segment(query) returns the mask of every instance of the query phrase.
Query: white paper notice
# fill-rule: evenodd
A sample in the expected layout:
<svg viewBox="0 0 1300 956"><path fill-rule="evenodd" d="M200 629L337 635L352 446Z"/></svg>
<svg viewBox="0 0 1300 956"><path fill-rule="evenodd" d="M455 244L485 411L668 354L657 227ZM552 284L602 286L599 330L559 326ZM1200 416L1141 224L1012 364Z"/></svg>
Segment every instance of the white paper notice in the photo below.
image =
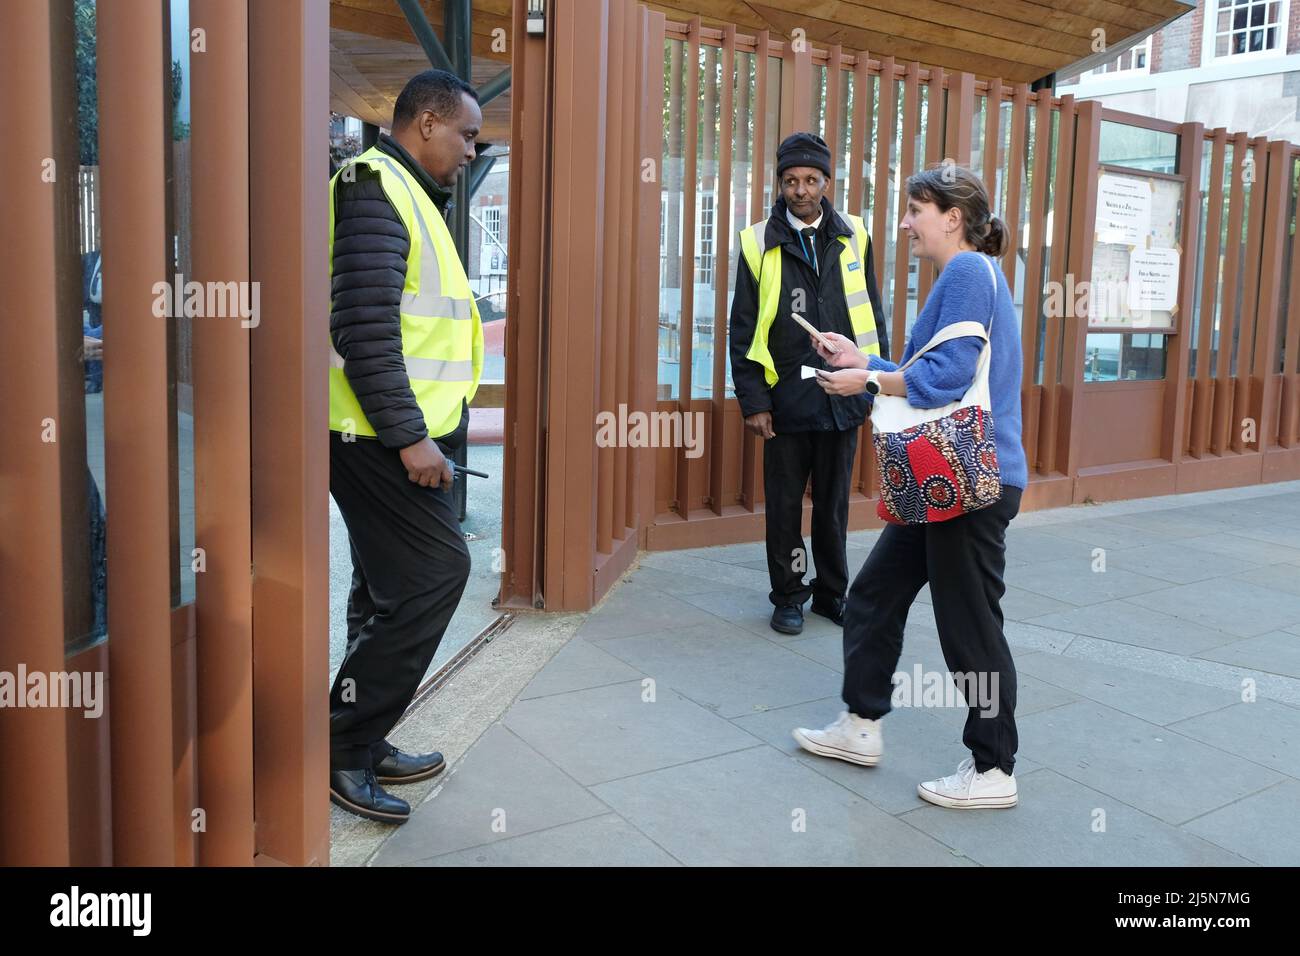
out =
<svg viewBox="0 0 1300 956"><path fill-rule="evenodd" d="M1148 182L1122 177L1102 174L1099 182L1096 229L1096 242L1139 246L1144 245L1151 229L1152 195Z"/></svg>
<svg viewBox="0 0 1300 956"><path fill-rule="evenodd" d="M1138 248L1131 251L1128 282L1128 307L1135 311L1170 311L1177 303L1180 256L1178 250L1171 248L1158 248L1144 249Z"/></svg>

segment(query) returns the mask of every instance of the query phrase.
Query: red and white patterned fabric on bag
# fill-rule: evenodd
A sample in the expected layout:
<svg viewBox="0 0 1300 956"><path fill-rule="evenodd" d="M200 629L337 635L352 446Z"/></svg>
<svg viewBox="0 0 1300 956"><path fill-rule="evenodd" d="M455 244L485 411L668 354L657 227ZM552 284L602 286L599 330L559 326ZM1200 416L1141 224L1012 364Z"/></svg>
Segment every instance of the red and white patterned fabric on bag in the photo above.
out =
<svg viewBox="0 0 1300 956"><path fill-rule="evenodd" d="M928 351L951 339L973 335L985 339L971 387L959 400L935 409L913 408L903 396L876 395L872 412L873 440L881 473L881 486L877 512L884 521L900 524L922 524L944 521L995 503L1001 496L1002 487L995 443L989 391L990 334L979 321L964 321L944 327L898 371L903 371ZM998 286L991 261L985 257L994 286L995 313Z"/></svg>

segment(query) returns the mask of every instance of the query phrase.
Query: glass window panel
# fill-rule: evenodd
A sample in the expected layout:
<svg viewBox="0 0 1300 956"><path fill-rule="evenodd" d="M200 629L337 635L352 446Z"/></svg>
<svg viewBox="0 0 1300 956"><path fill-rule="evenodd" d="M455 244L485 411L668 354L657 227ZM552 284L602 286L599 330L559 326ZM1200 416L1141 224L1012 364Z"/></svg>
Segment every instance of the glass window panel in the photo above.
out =
<svg viewBox="0 0 1300 956"><path fill-rule="evenodd" d="M70 550L69 567L79 571L69 575L72 592L65 615L65 650L72 654L107 639L107 504L105 462L102 352L106 346L102 308L103 280L100 239L102 226L99 185L97 66L96 48L98 7L94 0L76 0L74 7L74 64L76 75L78 156L78 260L63 266L77 271L81 293L80 308L66 319L79 322L82 330L81 370L74 369L69 387L84 394L84 421L64 423L61 434L85 452L85 475L68 478L78 487L64 499L71 503L64 517L74 531L65 537Z"/></svg>
<svg viewBox="0 0 1300 956"><path fill-rule="evenodd" d="M874 214L873 202L876 193L874 167L879 138L879 81L875 76L867 75L867 88L863 95L870 97L869 106L868 121L870 128L864 139L865 152L861 159L863 169L862 214L869 232L872 227L872 218ZM881 263L879 251L875 251L877 276L879 282Z"/></svg>
<svg viewBox="0 0 1300 956"><path fill-rule="evenodd" d="M1099 151L1099 162L1159 172L1174 172L1177 160L1177 135L1108 121L1103 121L1101 125L1101 137Z"/></svg>
<svg viewBox="0 0 1300 956"><path fill-rule="evenodd" d="M691 344L691 395L695 398L711 397L713 389L713 335L716 304L715 269L714 257L716 252L715 232L719 150L721 91L721 49L713 46L702 46L699 55L699 127L697 139L697 178L694 185L695 207L695 237L693 291L693 324Z"/></svg>
<svg viewBox="0 0 1300 956"><path fill-rule="evenodd" d="M1089 333L1086 338L1084 377L1085 382L1160 380L1165 377L1167 337L1162 334L1105 333Z"/></svg>
<svg viewBox="0 0 1300 956"><path fill-rule="evenodd" d="M658 399L674 399L678 398L682 272L681 254L685 133L686 45L682 40L668 39L665 43L665 93L663 170L664 249L661 257L660 310L658 332Z"/></svg>
<svg viewBox="0 0 1300 956"><path fill-rule="evenodd" d="M836 160L836 179L832 201L837 210L846 211L848 190L851 178L851 161L852 130L855 90L855 78L850 70L838 70L839 98L837 143L831 144Z"/></svg>
<svg viewBox="0 0 1300 956"><path fill-rule="evenodd" d="M811 91L812 97L810 116L811 120L811 131L825 139L827 86L827 66L813 66L812 73Z"/></svg>
<svg viewBox="0 0 1300 956"><path fill-rule="evenodd" d="M984 156L984 143L987 96L976 95L973 113L971 120L971 155L970 168L979 175L983 176ZM992 196L994 184L986 183L986 187Z"/></svg>
<svg viewBox="0 0 1300 956"><path fill-rule="evenodd" d="M1041 250L1041 271L1039 277L1039 287L1043 295L1048 294L1047 279L1050 274L1052 247L1052 233L1054 220L1056 164L1059 145L1059 113L1053 110L1051 128L1046 132L1050 140L1050 151L1048 163L1046 189L1046 207L1048 211L1036 238ZM1048 358L1046 354L1047 324L1049 319L1040 295L1040 301L1034 305L1038 315L1038 353L1035 364L1035 384L1044 381ZM1059 367L1060 357L1059 352L1050 357L1055 372ZM1061 323L1063 319L1058 315L1049 321Z"/></svg>
<svg viewBox="0 0 1300 956"><path fill-rule="evenodd" d="M735 68L732 80L735 111L732 134L731 209L731 233L729 237L729 256L725 278L728 284L727 314L718 318L720 322L727 322L735 290L735 278L739 265L740 247L738 233L752 223L764 218L763 210L751 207L752 185L762 158L753 144L754 118L757 101L755 54L738 51L735 55ZM734 397L730 359L724 363L726 397Z"/></svg>
<svg viewBox="0 0 1300 956"><path fill-rule="evenodd" d="M1297 208L1297 187L1300 183L1300 166L1294 160L1289 163L1291 173L1289 190L1288 233L1283 254L1282 287L1278 305L1278 321L1276 349L1277 361L1273 371L1278 374L1284 371L1286 361L1285 345L1288 320L1291 270L1290 265L1294 254Z"/></svg>
<svg viewBox="0 0 1300 956"><path fill-rule="evenodd" d="M194 318L182 317L170 318L169 333L170 358L169 385L173 431L171 445L173 479L173 542L179 553L173 580L173 606L193 601L195 592L194 565L195 538L193 388L191 349ZM173 273L187 278L192 275L190 216L191 190L189 80L190 73L189 0L170 0L168 5L170 32L170 52L172 81L169 120L169 217L173 256ZM235 317L220 316L224 321Z"/></svg>

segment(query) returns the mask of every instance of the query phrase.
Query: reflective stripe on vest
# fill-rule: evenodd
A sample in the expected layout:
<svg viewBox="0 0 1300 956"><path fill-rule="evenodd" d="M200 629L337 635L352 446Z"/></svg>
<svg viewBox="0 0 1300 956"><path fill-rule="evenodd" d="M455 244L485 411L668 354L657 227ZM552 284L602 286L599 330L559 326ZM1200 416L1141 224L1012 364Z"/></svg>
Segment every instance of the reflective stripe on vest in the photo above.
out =
<svg viewBox="0 0 1300 956"><path fill-rule="evenodd" d="M411 240L406 262L408 288L404 288L399 308L403 348L403 359L409 386L423 414L430 437L439 437L452 431L459 425L462 401L474 397L483 364L483 337L481 323L472 292L449 232L427 195L400 164L374 147L355 159L378 172L386 195L402 220ZM330 429L375 437L345 374L343 358L335 349L330 337ZM332 269L333 252L335 180L331 180L329 249ZM451 286L444 289L444 277Z"/></svg>
<svg viewBox="0 0 1300 956"><path fill-rule="evenodd" d="M768 346L770 327L775 320L781 291L781 250L779 246L769 249L765 248L766 219L741 231L740 238L742 253L759 287L758 316L754 336L746 357L764 366L765 379L770 388L779 379ZM864 354L880 354L874 313L867 288L864 260L861 253L863 241L870 249L870 240L861 217L846 214L852 235L838 237L852 255L839 254L841 277L855 343Z"/></svg>
<svg viewBox="0 0 1300 956"><path fill-rule="evenodd" d="M428 225L410 186L396 162L386 156L378 156L378 160L386 164L395 174L410 196L422 237L420 289L416 293L404 292L401 304L401 312L419 317L447 317L458 320L467 320L471 318L470 299L441 295L441 271Z"/></svg>

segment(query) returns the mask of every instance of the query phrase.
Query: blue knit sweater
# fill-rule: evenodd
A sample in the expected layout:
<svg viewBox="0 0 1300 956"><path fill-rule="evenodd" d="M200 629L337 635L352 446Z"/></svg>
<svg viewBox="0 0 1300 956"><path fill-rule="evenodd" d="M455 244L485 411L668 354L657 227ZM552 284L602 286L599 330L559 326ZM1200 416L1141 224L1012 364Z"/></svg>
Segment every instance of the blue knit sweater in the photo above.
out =
<svg viewBox="0 0 1300 956"><path fill-rule="evenodd" d="M1011 294L1001 270L995 266L997 299L990 335L992 346L989 374L990 394L1002 485L1024 489L1029 476L1022 441L1021 404L1022 353L1019 323ZM993 282L981 253L963 252L953 257L937 278L914 325L902 357L904 363L940 329L955 322L976 320L988 328L993 306ZM909 403L916 408L935 408L959 399L972 384L983 340L971 335L945 342L922 357L903 373ZM871 355L869 369L894 372L899 365Z"/></svg>

